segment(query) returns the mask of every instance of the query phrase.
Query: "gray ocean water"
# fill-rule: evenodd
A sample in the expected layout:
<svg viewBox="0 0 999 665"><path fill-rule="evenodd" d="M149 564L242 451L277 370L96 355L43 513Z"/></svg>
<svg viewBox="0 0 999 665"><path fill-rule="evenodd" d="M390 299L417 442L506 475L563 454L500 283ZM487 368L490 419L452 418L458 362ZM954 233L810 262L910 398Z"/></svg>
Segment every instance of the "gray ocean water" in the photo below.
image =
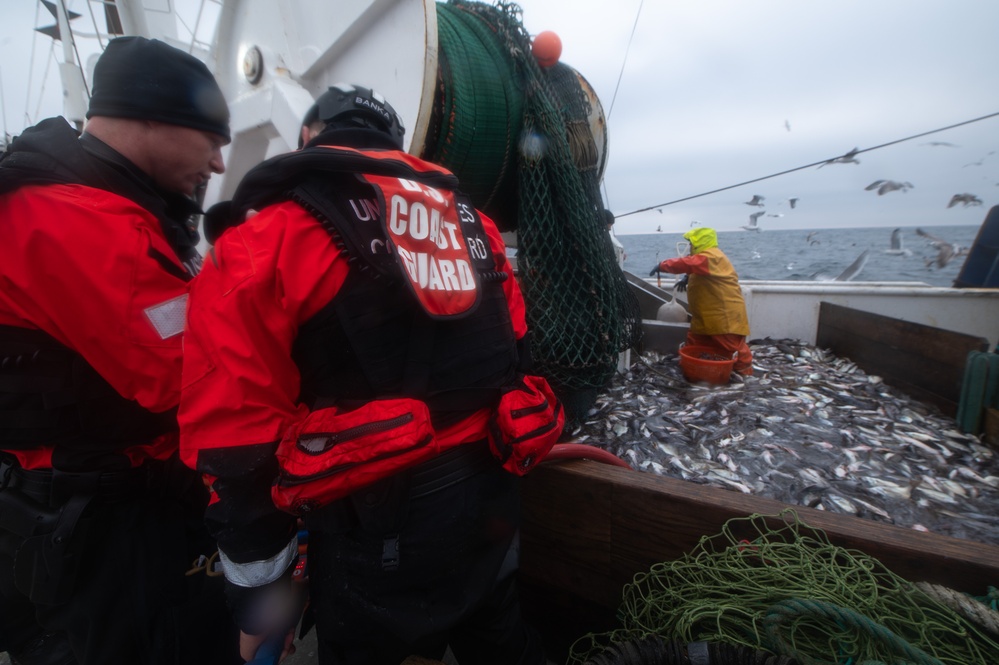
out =
<svg viewBox="0 0 999 665"><path fill-rule="evenodd" d="M935 286L952 286L966 259L966 255L957 256L941 268L934 263L940 251L927 238L917 235L915 227L902 227L902 248L909 250L912 254L891 254L884 252L891 247L892 227L800 230L733 231L719 232L719 246L731 260L741 280L827 280L842 274L865 250L869 251L863 270L851 281L919 281ZM645 278L656 262L676 256L676 243L681 240L685 230L674 233L667 232L617 236L626 253L624 269ZM960 247L972 247L980 226L966 226L921 227L922 231Z"/></svg>

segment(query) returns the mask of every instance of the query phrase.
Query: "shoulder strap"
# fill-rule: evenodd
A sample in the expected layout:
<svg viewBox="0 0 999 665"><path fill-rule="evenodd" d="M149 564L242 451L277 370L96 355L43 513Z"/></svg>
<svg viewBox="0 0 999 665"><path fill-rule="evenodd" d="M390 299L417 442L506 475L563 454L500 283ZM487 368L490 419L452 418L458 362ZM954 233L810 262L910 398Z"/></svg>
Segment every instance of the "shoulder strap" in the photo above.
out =
<svg viewBox="0 0 999 665"><path fill-rule="evenodd" d="M315 146L271 158L254 167L242 180L234 193L231 214L235 220L243 220L247 211L260 208L287 198L289 193L308 175L369 173L424 180L436 186L451 189L457 187L457 178L452 174L428 162L419 161L419 165L397 158L400 154L395 151L364 151L332 146Z"/></svg>
<svg viewBox="0 0 999 665"><path fill-rule="evenodd" d="M370 225L363 226L348 219L336 203L344 194L345 188L356 192L362 183L353 176L332 177L328 174L319 174L307 178L293 189L288 198L302 206L323 225L339 249L345 254L353 269L358 269L367 276L376 279L397 279L399 275L396 263L386 242L377 219L372 219ZM372 210L373 215L380 214Z"/></svg>

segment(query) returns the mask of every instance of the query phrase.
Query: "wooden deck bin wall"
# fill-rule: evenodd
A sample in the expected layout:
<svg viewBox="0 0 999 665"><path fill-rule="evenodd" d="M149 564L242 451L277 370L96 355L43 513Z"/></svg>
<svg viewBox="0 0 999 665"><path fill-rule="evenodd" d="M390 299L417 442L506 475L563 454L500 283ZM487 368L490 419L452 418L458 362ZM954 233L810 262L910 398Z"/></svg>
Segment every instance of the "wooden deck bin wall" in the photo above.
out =
<svg viewBox="0 0 999 665"><path fill-rule="evenodd" d="M968 335L823 302L820 306L816 346L829 349L838 356L849 358L869 374L878 375L888 384L901 390L916 399L937 406L943 413L952 417L957 413L964 370L968 352L988 350L988 339Z"/></svg>

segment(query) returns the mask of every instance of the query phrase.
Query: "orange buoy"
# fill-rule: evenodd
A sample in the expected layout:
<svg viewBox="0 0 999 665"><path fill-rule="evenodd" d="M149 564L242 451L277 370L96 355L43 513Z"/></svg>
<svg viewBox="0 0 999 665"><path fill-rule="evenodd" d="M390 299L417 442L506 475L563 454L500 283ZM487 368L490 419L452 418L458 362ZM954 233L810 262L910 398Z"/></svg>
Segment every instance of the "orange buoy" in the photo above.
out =
<svg viewBox="0 0 999 665"><path fill-rule="evenodd" d="M543 68L548 68L554 65L559 59L561 54L562 48L561 40L555 32L549 31L541 31L534 39L532 43L532 52L538 63Z"/></svg>

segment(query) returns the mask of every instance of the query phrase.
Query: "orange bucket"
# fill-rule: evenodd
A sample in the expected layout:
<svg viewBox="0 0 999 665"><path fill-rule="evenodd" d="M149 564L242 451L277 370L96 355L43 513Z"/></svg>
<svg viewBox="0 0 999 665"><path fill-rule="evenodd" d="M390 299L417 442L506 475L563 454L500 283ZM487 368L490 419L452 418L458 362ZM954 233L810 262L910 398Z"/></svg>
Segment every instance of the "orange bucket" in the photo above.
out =
<svg viewBox="0 0 999 665"><path fill-rule="evenodd" d="M679 362L681 370L686 379L691 382L704 382L723 385L728 383L735 362L735 358L726 359L717 353L715 349L703 346L684 345L679 348Z"/></svg>

